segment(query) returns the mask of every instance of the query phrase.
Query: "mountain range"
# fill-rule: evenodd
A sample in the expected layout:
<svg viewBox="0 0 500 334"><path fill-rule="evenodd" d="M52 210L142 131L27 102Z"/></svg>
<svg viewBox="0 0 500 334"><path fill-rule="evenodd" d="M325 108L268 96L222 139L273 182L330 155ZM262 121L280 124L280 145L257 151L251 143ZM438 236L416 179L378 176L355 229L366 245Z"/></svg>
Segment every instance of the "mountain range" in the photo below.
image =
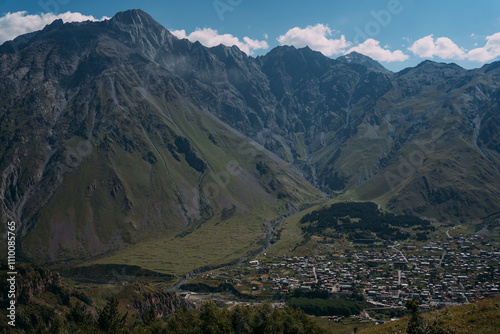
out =
<svg viewBox="0 0 500 334"><path fill-rule="evenodd" d="M500 176L499 91L500 61L469 71L457 65L427 61L394 74L370 58L355 52L333 60L307 47L299 49L289 46L276 47L264 56L250 57L234 46L207 47L174 36L142 10L128 10L102 22L64 23L59 19L40 31L21 36L0 46L0 190L2 219L17 221L19 250L23 258L40 263L68 263L107 255L133 245L164 247L166 253L191 251L209 262L237 261L243 254L263 248L276 219L330 198L375 202L394 213L410 213L433 219L460 222L496 218L500 211ZM186 265L180 256L178 265Z"/></svg>

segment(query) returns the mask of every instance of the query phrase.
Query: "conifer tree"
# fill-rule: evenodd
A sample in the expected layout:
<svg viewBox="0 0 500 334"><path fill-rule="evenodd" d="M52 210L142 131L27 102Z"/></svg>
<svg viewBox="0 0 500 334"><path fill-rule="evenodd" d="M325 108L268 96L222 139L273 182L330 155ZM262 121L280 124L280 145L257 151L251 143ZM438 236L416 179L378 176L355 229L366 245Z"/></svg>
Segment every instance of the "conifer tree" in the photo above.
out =
<svg viewBox="0 0 500 334"><path fill-rule="evenodd" d="M98 310L98 316L96 326L99 330L106 332L117 332L121 331L124 327L127 314L121 315L118 310L118 301L114 298L109 298L106 305L101 309Z"/></svg>

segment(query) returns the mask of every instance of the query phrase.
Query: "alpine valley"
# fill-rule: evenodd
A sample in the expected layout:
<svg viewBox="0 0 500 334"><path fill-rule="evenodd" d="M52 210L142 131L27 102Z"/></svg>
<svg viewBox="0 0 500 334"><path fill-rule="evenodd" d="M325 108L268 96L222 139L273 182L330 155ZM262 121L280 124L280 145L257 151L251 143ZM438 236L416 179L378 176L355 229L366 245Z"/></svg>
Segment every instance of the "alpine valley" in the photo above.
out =
<svg viewBox="0 0 500 334"><path fill-rule="evenodd" d="M273 229L284 217L329 201L370 201L389 212L456 224L495 220L500 213L500 83L500 61L470 71L456 65L427 61L394 74L368 57L354 52L334 60L310 49L279 46L263 56L250 57L235 47L220 46L209 48L177 38L141 10L129 10L102 22L63 23L60 19L40 30L0 45L0 190L2 222L17 222L17 253L25 261L61 267L100 263L129 265L166 274L180 275L235 263L272 246Z"/></svg>

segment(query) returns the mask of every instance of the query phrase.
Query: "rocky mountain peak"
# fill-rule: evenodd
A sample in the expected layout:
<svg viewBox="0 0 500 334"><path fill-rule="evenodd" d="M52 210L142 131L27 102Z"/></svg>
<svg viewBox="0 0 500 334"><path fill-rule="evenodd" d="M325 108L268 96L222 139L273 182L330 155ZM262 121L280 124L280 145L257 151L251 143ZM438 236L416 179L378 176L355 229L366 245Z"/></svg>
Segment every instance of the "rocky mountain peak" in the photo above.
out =
<svg viewBox="0 0 500 334"><path fill-rule="evenodd" d="M130 10L119 12L112 17L111 21L117 23L129 25L150 25L155 23L157 24L155 20L151 16L145 12L139 9Z"/></svg>
<svg viewBox="0 0 500 334"><path fill-rule="evenodd" d="M270 51L269 53L264 56L258 58L262 65L265 71L274 71L278 68L285 68L288 73L293 76L311 75L318 76L327 71L327 70L335 61L325 56L319 52L311 50L308 46L298 49L292 46L279 46Z"/></svg>
<svg viewBox="0 0 500 334"><path fill-rule="evenodd" d="M57 28L63 25L64 23L62 19L56 19L50 24L44 27L43 31L49 31Z"/></svg>
<svg viewBox="0 0 500 334"><path fill-rule="evenodd" d="M127 46L151 60L155 59L160 49L164 48L171 49L173 41L178 39L165 28L153 19L150 15L139 9L134 9L117 13L114 17L105 23L107 28L118 33L120 37L118 39Z"/></svg>
<svg viewBox="0 0 500 334"><path fill-rule="evenodd" d="M414 68L417 69L425 69L429 70L438 69L450 69L462 71L465 71L465 69L455 63L451 63L437 62L430 60L425 60L419 64Z"/></svg>
<svg viewBox="0 0 500 334"><path fill-rule="evenodd" d="M362 54L355 51L352 52L346 55L338 57L337 60L344 63L349 64L359 64L367 67L373 70L389 73L387 72L391 72L388 70L378 62L367 56Z"/></svg>
<svg viewBox="0 0 500 334"><path fill-rule="evenodd" d="M487 73L496 70L499 68L500 68L500 61L497 61L490 64L487 64L482 67L482 71L483 69L485 73Z"/></svg>

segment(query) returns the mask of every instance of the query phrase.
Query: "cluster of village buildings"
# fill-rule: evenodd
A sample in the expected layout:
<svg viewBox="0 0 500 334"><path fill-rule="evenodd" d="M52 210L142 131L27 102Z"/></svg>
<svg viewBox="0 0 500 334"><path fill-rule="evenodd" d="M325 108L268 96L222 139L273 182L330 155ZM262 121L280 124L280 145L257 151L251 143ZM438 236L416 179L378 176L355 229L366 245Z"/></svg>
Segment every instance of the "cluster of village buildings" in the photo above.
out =
<svg viewBox="0 0 500 334"><path fill-rule="evenodd" d="M500 282L500 249L491 246L479 236L466 237L461 236L449 239L445 242L431 242L424 246L392 244L381 250L368 249L314 257L282 257L260 263L256 260L249 262L261 275L261 279L272 285L271 289L281 293L287 293L294 289L324 289L335 295L358 293L363 295L365 299L381 306L402 306L406 300L413 298L420 299L424 305L431 306L460 304L474 301L499 294Z"/></svg>

